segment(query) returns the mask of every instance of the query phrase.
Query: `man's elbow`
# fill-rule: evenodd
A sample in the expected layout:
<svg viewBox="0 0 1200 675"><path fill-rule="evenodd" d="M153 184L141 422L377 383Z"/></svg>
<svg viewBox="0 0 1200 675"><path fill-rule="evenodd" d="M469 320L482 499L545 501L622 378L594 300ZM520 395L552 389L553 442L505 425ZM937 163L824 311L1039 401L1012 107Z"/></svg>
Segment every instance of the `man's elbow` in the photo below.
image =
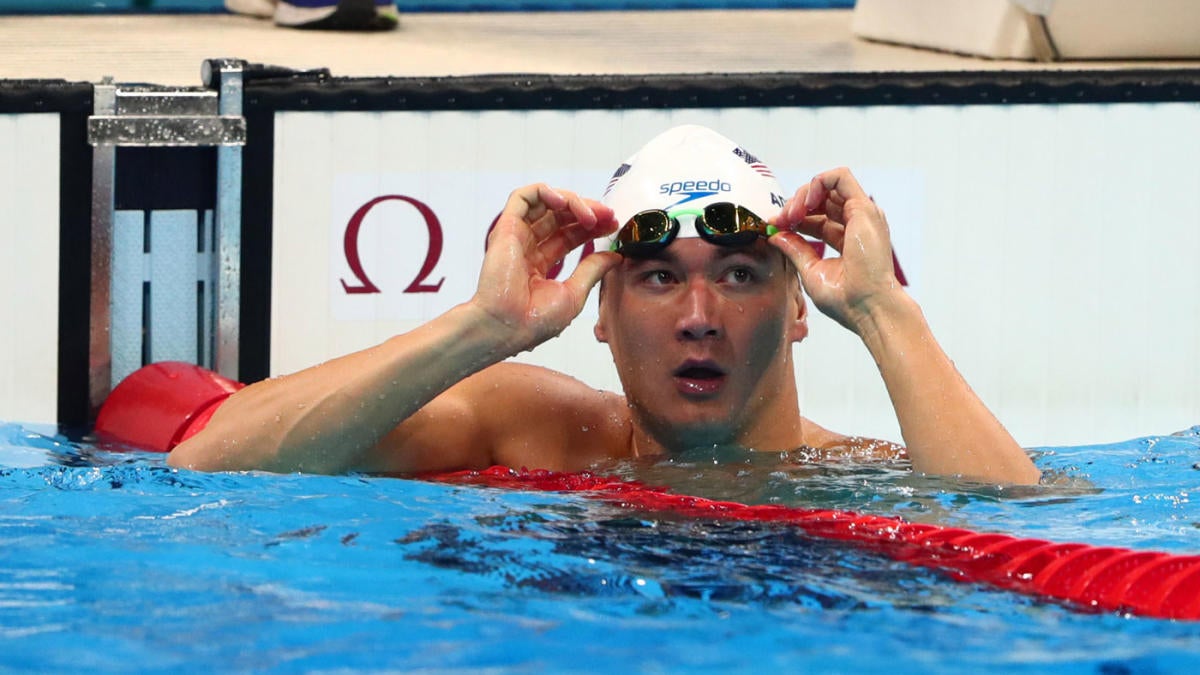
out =
<svg viewBox="0 0 1200 675"><path fill-rule="evenodd" d="M194 444L189 441L182 443L171 450L167 456L167 465L174 468L186 469L200 471L214 471L219 470L206 460L203 453L197 452Z"/></svg>
<svg viewBox="0 0 1200 675"><path fill-rule="evenodd" d="M221 448L213 445L205 432L201 433L182 442L169 452L166 460L168 467L206 472L245 470L250 467L233 466L227 452L222 452Z"/></svg>

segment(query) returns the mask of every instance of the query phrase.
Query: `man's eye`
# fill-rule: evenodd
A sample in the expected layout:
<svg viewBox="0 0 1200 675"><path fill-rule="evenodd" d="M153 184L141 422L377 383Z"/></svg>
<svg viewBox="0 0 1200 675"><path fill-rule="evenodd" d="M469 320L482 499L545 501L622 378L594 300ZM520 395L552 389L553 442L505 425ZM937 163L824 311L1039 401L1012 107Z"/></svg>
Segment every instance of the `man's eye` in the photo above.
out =
<svg viewBox="0 0 1200 675"><path fill-rule="evenodd" d="M725 279L726 283L741 284L750 283L755 279L755 275L752 269L744 267L735 267L726 272Z"/></svg>
<svg viewBox="0 0 1200 675"><path fill-rule="evenodd" d="M675 278L673 274L666 270L654 270L647 273L644 278L646 282L651 285L666 285L672 283Z"/></svg>

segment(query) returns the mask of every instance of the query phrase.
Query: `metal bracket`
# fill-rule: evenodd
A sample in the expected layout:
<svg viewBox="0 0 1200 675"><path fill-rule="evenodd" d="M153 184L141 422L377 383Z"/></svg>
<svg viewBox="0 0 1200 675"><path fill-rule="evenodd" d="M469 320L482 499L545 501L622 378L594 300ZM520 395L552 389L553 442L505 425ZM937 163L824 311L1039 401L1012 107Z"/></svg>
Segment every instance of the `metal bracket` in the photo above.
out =
<svg viewBox="0 0 1200 675"><path fill-rule="evenodd" d="M117 147L215 147L217 177L214 213L215 246L211 279L214 283L212 334L207 337L212 345L212 364L204 364L233 379L238 379L241 258L241 211L242 147L246 142L246 120L242 113L245 62L231 59L213 59L202 64L203 88L176 88L147 85L114 84L110 77L94 87L94 111L87 124L88 142L93 146L92 259L89 395L93 415L116 383L112 381L112 267Z"/></svg>
<svg viewBox="0 0 1200 675"><path fill-rule="evenodd" d="M217 148L217 200L215 218L216 254L213 258L213 278L217 284L215 303L215 329L212 367L222 375L235 381L239 379L241 334L240 330L242 230L241 222L242 170L243 163L242 148L235 145L223 145ZM242 138L244 143L243 93L247 64L243 61L227 59L212 59L204 62L201 76L206 85L219 91L219 114L225 117L234 117L242 121Z"/></svg>
<svg viewBox="0 0 1200 675"><path fill-rule="evenodd" d="M246 140L246 122L240 113L230 114L220 110L220 96L217 91L193 88L173 88L143 85L108 85L113 87L111 111L98 111L88 119L88 142L94 146L160 147L245 145Z"/></svg>

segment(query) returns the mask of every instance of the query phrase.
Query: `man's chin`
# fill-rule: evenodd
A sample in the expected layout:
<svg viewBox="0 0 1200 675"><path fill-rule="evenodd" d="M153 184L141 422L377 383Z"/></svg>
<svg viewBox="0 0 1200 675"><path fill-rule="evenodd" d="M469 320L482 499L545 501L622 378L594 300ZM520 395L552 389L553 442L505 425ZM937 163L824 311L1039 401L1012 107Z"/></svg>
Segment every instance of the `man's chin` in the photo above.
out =
<svg viewBox="0 0 1200 675"><path fill-rule="evenodd" d="M678 451L733 443L737 435L729 419L716 419L709 416L701 419L679 419L666 421L661 427L661 442Z"/></svg>
<svg viewBox="0 0 1200 675"><path fill-rule="evenodd" d="M738 436L738 417L728 406L712 400L699 402L675 399L668 406L661 405L662 398L656 398L657 406L645 406L633 405L634 416L641 426L663 445L673 449L709 446L733 442Z"/></svg>

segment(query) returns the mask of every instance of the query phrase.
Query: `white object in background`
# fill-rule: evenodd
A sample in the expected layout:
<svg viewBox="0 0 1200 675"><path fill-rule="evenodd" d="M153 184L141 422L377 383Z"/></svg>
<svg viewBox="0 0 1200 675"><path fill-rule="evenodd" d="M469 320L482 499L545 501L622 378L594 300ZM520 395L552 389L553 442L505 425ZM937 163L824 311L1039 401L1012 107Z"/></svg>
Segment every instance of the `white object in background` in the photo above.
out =
<svg viewBox="0 0 1200 675"><path fill-rule="evenodd" d="M1026 11L1007 0L979 0L967 3L960 0L857 0L852 21L852 30L856 36L873 40L989 57L1031 60L1035 57L1034 48L1026 22Z"/></svg>
<svg viewBox="0 0 1200 675"><path fill-rule="evenodd" d="M1200 4L1192 0L1145 0L1136 3L1123 0L939 0L857 0L851 27L857 37L998 59L1047 60L1169 58L1192 58L1200 56Z"/></svg>

